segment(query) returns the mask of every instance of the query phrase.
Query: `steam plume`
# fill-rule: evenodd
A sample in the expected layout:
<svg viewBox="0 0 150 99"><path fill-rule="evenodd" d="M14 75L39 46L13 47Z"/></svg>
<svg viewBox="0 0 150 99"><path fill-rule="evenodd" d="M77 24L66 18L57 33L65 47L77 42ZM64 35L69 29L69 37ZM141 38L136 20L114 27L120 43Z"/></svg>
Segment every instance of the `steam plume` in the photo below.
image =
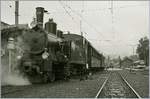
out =
<svg viewBox="0 0 150 99"><path fill-rule="evenodd" d="M2 87L4 85L28 85L30 84L29 80L25 77L23 76L18 67L18 63L19 59L17 59L19 55L21 56L23 52L23 50L22 46L19 45L23 45L22 42L22 41L21 37L18 37L15 43L17 46L16 48L15 46L15 50L17 51L12 51L12 65L11 72L9 72L9 62L8 58L9 60L8 54L8 50L6 46L3 46L2 47L3 50L5 50L5 54L1 56L1 63L2 63L1 65L2 69L1 67L2 73L2 77L1 75L2 79L1 78L2 82L1 80ZM7 45L6 41L5 44L3 43L5 42L1 42L4 44L2 45Z"/></svg>

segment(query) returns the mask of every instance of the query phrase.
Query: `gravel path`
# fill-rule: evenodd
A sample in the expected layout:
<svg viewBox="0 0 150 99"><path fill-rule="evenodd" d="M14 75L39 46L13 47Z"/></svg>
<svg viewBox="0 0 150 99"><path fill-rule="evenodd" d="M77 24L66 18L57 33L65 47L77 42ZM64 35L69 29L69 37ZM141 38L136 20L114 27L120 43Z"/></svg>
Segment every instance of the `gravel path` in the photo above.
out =
<svg viewBox="0 0 150 99"><path fill-rule="evenodd" d="M108 72L107 72L103 71L105 72L100 72L93 75L91 79L80 81L77 79L72 79L68 82L62 81L57 81L53 83L48 84L44 84L32 85L22 87L22 91L18 91L13 93L7 94L2 95L2 97L23 98L27 98L25 97L32 98L94 98L96 95L99 89L102 85L108 74ZM2 93L7 89L2 87ZM18 88L21 89L21 87Z"/></svg>
<svg viewBox="0 0 150 99"><path fill-rule="evenodd" d="M124 71L120 71L120 72L123 76L129 83L138 93L142 98L148 98L149 96L149 71L135 71L131 72L128 70L122 70Z"/></svg>

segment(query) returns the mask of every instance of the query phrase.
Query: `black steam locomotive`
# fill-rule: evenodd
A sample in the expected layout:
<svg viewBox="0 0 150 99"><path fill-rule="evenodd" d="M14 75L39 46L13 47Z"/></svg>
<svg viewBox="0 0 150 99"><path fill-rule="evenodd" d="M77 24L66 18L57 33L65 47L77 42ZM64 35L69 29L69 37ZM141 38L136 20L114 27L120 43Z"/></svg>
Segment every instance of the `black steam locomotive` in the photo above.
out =
<svg viewBox="0 0 150 99"><path fill-rule="evenodd" d="M104 68L104 61L105 57L101 54L92 46L88 40L87 40L82 36L74 34L63 34L63 32L59 30L57 30L57 25L51 18L46 24L45 22L45 27L43 30L43 18L45 10L41 7L37 7L36 10L37 21L37 25L35 26L31 29L13 29L13 31L9 31L9 36L11 36L15 38L16 42L21 42L18 44L21 44L23 48L22 54L18 64L16 65L20 68L18 69L33 82L34 82L36 77L38 80L42 78L42 81L47 82L53 81L56 79L68 79L72 76L77 75L82 75L87 74L91 71L97 70L101 69L102 71ZM8 32L8 30L7 30L3 32ZM5 34L7 33L2 33Z"/></svg>

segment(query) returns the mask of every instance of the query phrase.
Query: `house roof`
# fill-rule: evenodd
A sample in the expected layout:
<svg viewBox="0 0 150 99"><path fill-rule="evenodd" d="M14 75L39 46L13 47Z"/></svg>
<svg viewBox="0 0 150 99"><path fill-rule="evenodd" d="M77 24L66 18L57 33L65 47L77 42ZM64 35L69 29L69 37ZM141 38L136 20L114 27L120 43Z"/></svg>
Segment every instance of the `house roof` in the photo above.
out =
<svg viewBox="0 0 150 99"><path fill-rule="evenodd" d="M5 29L15 27L17 26L14 24L11 25L2 21L1 22L1 29ZM18 24L18 28L22 29L26 28L24 29L27 29L29 28L28 24Z"/></svg>
<svg viewBox="0 0 150 99"><path fill-rule="evenodd" d="M124 58L126 59L122 60L122 62L126 61L130 61L133 62L133 60L129 58Z"/></svg>
<svg viewBox="0 0 150 99"><path fill-rule="evenodd" d="M6 25L11 25L7 23L6 23L2 21L1 20L1 24Z"/></svg>

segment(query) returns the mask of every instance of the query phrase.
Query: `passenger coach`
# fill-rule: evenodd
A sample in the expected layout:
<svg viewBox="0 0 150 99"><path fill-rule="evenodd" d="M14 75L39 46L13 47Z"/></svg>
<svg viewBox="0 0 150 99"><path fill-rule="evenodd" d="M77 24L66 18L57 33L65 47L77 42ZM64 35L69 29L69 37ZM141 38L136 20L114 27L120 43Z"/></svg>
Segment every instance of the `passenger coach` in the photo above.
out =
<svg viewBox="0 0 150 99"><path fill-rule="evenodd" d="M67 56L69 60L69 64L72 68L72 74L77 74L82 70L87 70L85 69L92 70L92 71L104 69L104 59L105 59L103 55L98 52L91 44L88 40L83 37L83 36L75 34L63 34L63 39L65 44L64 49L64 54L67 55Z"/></svg>

